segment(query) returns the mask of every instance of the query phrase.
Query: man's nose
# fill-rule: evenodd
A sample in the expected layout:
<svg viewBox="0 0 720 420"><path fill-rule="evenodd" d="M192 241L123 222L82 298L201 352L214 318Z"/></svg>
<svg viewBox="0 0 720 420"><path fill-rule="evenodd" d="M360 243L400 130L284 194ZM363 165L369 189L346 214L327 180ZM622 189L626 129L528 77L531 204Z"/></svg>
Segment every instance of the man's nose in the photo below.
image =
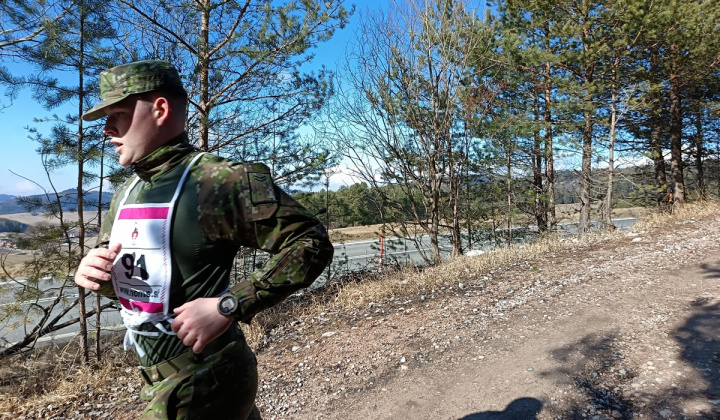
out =
<svg viewBox="0 0 720 420"><path fill-rule="evenodd" d="M117 137L117 131L115 127L110 123L109 118L108 119L105 123L103 130L103 134L113 137Z"/></svg>

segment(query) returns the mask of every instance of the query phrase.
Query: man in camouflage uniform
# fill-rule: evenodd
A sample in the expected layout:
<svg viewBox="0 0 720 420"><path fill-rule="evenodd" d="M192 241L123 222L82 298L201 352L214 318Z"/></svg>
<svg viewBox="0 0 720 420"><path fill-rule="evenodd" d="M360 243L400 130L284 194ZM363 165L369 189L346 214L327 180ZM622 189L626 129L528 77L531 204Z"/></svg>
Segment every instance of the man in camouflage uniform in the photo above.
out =
<svg viewBox="0 0 720 420"><path fill-rule="evenodd" d="M107 116L104 132L116 147L120 165L132 168L136 175L116 192L100 233L100 244L83 258L75 274L75 283L104 295L119 298L127 331L126 348L133 347L139 356L141 373L147 383L140 396L149 403L142 418L165 419L255 419L260 417L254 402L258 384L256 361L236 321L249 322L255 314L282 301L292 293L311 284L330 262L334 251L322 223L273 183L268 167L258 164L246 165L199 152L189 144L185 128L187 96L176 70L165 61L142 61L114 67L100 74L101 102L82 116L87 122ZM256 248L272 254L266 265L247 278L228 289L233 260L240 246Z"/></svg>

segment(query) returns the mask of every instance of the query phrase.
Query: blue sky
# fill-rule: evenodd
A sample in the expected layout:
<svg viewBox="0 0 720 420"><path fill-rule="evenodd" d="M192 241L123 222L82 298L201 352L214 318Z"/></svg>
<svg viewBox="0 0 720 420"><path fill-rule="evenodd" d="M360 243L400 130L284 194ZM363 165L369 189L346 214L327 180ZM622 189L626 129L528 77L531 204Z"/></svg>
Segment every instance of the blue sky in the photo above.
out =
<svg viewBox="0 0 720 420"><path fill-rule="evenodd" d="M62 115L76 111L72 105L48 112L32 99L30 90L24 90L10 107L1 108L9 104L9 99L0 94L0 143L3 147L0 156L0 194L17 195L27 195L40 194L51 187L37 151L38 144L29 138L28 127L37 127L42 134L47 134L51 130L52 123L34 123L33 118L49 116L52 112ZM391 4L402 3L402 0L346 0L345 5L348 9L352 3L357 9L346 28L336 31L332 39L322 44L314 50L315 60L310 67L324 65L331 70L336 70L342 64L347 46L351 48L357 24L361 14L365 15L370 11L381 9L387 10ZM67 167L53 171L51 177L55 187L59 192L76 186L77 173L75 167ZM336 189L340 186L355 183L355 178L338 171L346 172L345 168L351 165L341 163L340 167L332 168L337 174L330 178L330 189ZM16 76L24 75L20 66L0 61L0 64L19 71ZM469 0L480 10L484 9L486 1Z"/></svg>
<svg viewBox="0 0 720 420"><path fill-rule="evenodd" d="M40 194L49 189L50 185L39 156L36 152L38 144L29 138L28 127L37 127L43 134L48 133L51 128L51 123L35 123L32 119L49 115L54 112L64 116L66 112L61 108L48 112L32 99L30 90L24 90L10 105L9 98L0 95L0 106L9 106L0 110L0 143L3 147L0 156L0 194L17 195L25 195ZM345 28L336 32L335 36L315 50L315 65L323 64L329 69L335 69L344 55L345 47L354 35L354 25L358 20L359 12L377 8L386 2L367 0L345 2L356 5L357 11ZM77 173L73 166L53 171L52 179L56 189L60 191L76 186ZM21 75L23 67L10 63L0 63Z"/></svg>
<svg viewBox="0 0 720 420"><path fill-rule="evenodd" d="M23 195L42 193L41 186L46 189L50 186L39 156L36 151L39 144L29 138L30 134L27 128L36 127L45 132L49 131L50 125L35 123L33 119L51 114L32 99L30 90L23 90L19 96L11 103L7 97L0 98L0 104L7 107L0 111L0 143L3 149L0 158L0 194ZM72 187L77 175L71 167L53 172L53 182L57 181L59 191ZM7 66L14 71L19 66ZM39 186L30 181L36 181Z"/></svg>

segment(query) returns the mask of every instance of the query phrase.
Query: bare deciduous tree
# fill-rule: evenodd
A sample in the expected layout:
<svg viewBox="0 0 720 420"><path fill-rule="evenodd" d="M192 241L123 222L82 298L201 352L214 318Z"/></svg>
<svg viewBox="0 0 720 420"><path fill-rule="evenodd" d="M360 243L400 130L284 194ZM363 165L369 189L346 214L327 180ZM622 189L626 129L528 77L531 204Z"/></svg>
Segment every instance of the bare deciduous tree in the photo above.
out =
<svg viewBox="0 0 720 420"><path fill-rule="evenodd" d="M460 229L461 190L468 163L468 134L463 119L468 115L462 110L472 86L473 57L478 58L477 51L487 48L487 33L480 29L481 20L473 10L466 9L462 2L444 1L409 1L405 8L393 8L389 13L365 16L360 25L356 49L349 53L345 75L349 85L340 92L336 108L327 121L341 153L355 165L355 174L382 193L387 225L393 234L415 238L423 234L429 236L431 255L421 252L426 263L440 263L439 235L444 228L452 233L453 252L456 256L462 252Z"/></svg>

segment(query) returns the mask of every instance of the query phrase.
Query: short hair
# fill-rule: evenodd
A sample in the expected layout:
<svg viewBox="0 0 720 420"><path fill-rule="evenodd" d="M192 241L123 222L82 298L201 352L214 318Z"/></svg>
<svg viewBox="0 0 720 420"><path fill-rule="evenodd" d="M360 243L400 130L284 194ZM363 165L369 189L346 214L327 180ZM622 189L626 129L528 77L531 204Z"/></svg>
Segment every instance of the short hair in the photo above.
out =
<svg viewBox="0 0 720 420"><path fill-rule="evenodd" d="M167 89L163 90L158 90L137 94L138 100L146 102L154 102L155 98L160 97L165 97L170 104L172 109L184 116L187 112L188 98L186 91L183 89ZM180 112L176 111L178 110L183 110Z"/></svg>

